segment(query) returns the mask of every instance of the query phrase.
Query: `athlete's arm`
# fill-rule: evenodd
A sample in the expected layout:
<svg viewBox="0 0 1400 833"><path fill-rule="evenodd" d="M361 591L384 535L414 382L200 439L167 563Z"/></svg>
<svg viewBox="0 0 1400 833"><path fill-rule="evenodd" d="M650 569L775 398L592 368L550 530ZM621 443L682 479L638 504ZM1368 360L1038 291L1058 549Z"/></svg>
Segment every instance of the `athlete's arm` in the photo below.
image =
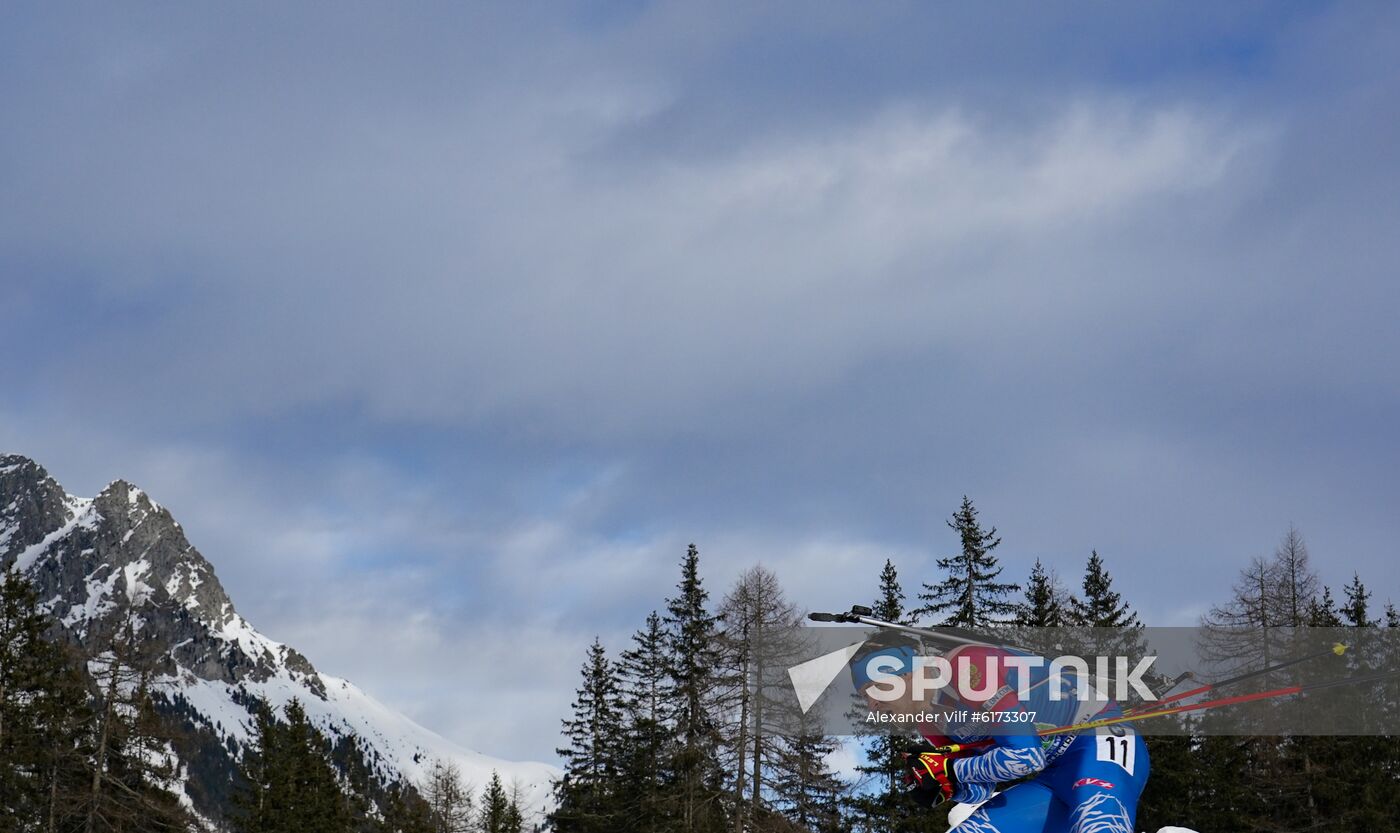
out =
<svg viewBox="0 0 1400 833"><path fill-rule="evenodd" d="M954 770L961 783L994 784L1013 780L1039 772L1045 768L1046 762L1040 737L1031 731L993 736L993 746L980 755L959 759L954 762ZM990 712L1014 712L1020 710L1020 702L1009 682L1004 682L1002 686L983 706Z"/></svg>
<svg viewBox="0 0 1400 833"><path fill-rule="evenodd" d="M1046 762L1040 739L1035 733L995 736L993 746L981 754L953 761L953 771L960 784L975 784L990 785L1015 780L1044 770Z"/></svg>

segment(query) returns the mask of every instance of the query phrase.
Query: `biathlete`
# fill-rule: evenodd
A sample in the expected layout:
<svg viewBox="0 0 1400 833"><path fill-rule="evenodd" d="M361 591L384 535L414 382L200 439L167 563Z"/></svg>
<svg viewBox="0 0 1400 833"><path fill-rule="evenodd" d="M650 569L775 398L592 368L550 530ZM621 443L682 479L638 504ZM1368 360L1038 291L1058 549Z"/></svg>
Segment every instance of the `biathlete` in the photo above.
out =
<svg viewBox="0 0 1400 833"><path fill-rule="evenodd" d="M1150 772L1149 755L1141 737L1122 725L1100 728L1093 734L1063 734L1041 738L1037 731L1121 715L1116 701L1078 698L1079 681L1071 671L1053 680L1047 667L1021 668L1007 666L1007 658L1030 656L1010 649L976 645L960 646L945 654L953 675L949 684L937 690L932 701L920 696L914 684L918 644L903 635L884 634L858 651L850 664L853 682L872 710L889 715L894 722L913 722L926 743L911 750L905 759L916 800L929 807L947 800L981 805L955 829L960 833L1133 833L1137 802ZM991 745L960 756L937 753L933 748L991 740ZM891 698L893 676L903 679L903 696ZM1024 700L1017 694L1026 673ZM1019 782L996 793L999 784ZM1058 687L1059 696L1051 698L1051 685Z"/></svg>

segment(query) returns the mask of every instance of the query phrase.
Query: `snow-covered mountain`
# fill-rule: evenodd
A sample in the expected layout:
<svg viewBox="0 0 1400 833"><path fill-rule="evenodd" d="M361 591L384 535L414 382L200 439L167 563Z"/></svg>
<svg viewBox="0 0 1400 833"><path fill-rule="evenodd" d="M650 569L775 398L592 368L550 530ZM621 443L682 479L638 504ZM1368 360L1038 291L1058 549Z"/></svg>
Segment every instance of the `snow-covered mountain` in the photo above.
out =
<svg viewBox="0 0 1400 833"><path fill-rule="evenodd" d="M25 456L0 455L0 569L17 569L34 582L48 611L59 621L68 638L93 653L131 617L142 640L163 647L161 683L173 709L196 739L182 750L189 797L204 817L220 817L234 761L249 740L252 718L249 705L264 697L277 708L298 697L312 720L333 740L354 734L364 748L368 762L385 782L403 779L419 784L435 758L455 761L468 781L480 787L497 770L504 781L518 783L525 804L537 810L546 804L554 768L544 764L498 760L461 747L395 712L347 681L320 672L297 650L265 637L236 611L210 564L189 542L171 514L135 485L117 479L92 500L69 495L40 465Z"/></svg>

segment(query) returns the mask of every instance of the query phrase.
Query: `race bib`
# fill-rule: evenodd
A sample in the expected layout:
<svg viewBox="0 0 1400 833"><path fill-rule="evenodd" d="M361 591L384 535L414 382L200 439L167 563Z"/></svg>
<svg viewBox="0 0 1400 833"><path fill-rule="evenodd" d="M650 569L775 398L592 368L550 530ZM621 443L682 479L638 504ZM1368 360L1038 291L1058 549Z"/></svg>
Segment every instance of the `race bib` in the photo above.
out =
<svg viewBox="0 0 1400 833"><path fill-rule="evenodd" d="M1117 726L1102 727L1095 733L1097 760L1111 762L1123 768L1129 776L1134 775L1136 744L1132 730Z"/></svg>

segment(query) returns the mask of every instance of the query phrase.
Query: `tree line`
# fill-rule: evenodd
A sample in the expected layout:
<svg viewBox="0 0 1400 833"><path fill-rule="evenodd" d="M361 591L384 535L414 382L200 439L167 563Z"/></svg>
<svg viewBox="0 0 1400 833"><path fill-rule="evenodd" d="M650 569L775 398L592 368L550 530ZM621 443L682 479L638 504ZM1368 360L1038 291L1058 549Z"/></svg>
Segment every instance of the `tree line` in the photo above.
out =
<svg viewBox="0 0 1400 833"><path fill-rule="evenodd" d="M1200 829L1266 830L1287 833L1309 831L1368 831L1400 829L1400 738L1393 736L1219 736L1203 732L1223 716L1207 712L1183 722L1187 736L1153 738L1150 743L1153 769L1145 804L1153 819L1170 819ZM1393 603L1379 604L1356 572L1337 596L1314 572L1306 544L1299 530L1289 528L1270 557L1255 557L1240 573L1228 598L1201 617L1208 647L1249 661L1256 668L1279 658L1271 639L1283 629L1304 628L1357 629L1344 660L1344 673L1364 678L1369 672L1400 669L1393 629L1400 628L1400 614ZM1375 698L1389 714L1384 725L1394 726L1400 693L1395 677L1346 695ZM1324 694L1305 703L1321 712L1340 707L1343 698ZM1376 640L1365 629L1385 627L1392 638ZM1261 689L1290 683L1266 678Z"/></svg>
<svg viewBox="0 0 1400 833"><path fill-rule="evenodd" d="M700 575L699 550L692 544L682 560L680 580L662 612L652 612L626 648L612 658L597 639L588 649L571 715L563 721L565 745L558 750L566 771L555 787L557 805L549 820L557 831L602 831L840 830L842 821L840 803L844 785L827 763L836 742L816 733L778 736L764 731L763 710L780 707L774 694L750 683L782 660L783 636L800 623L802 613L786 599L774 575L760 566L748 569L715 607Z"/></svg>
<svg viewBox="0 0 1400 833"><path fill-rule="evenodd" d="M557 831L714 831L914 833L947 829L943 812L920 809L907 799L897 764L901 738L863 738L854 777L841 777L831 764L844 742L809 727L779 734L765 730L765 717L784 704L756 681L784 663L796 648L782 638L801 622L803 612L787 599L775 575L759 565L748 570L715 602L703 582L698 548L690 546L682 559L676 589L614 655L596 640L587 652L559 754L564 764L548 823ZM155 672L160 650L141 641L133 624L109 635L100 654L85 657L55 636L56 627L24 577L8 572L0 583L0 833L160 833L195 830L197 821L179 797L178 738ZM1345 831L1400 829L1400 745L1395 737L1235 737L1210 735L1207 716L1182 720L1182 736L1150 738L1153 772L1139 809L1139 828L1179 824L1204 830ZM423 784L383 784L373 777L355 738L328 739L295 701L280 710L255 702L254 740L233 778L232 829L239 833L520 833L533 827L513 790L495 775L479 794L447 762L435 762ZM960 544L908 600L896 564L887 560L872 580L874 612L888 621L959 626L1086 626L1135 635L1144 624L1115 587L1104 558L1091 551L1077 590L1066 589L1054 570L1037 560L1023 583L1006 580L997 553L1001 540L966 497L948 522ZM1336 594L1314 572L1302 534L1290 528L1271 557L1251 560L1226 598L1202 619L1227 639L1271 627L1400 627L1394 605L1379 605L1358 574ZM1268 657L1268 640L1254 644L1224 644L1222 650ZM1396 658L1361 655L1350 661L1395 668Z"/></svg>
<svg viewBox="0 0 1400 833"><path fill-rule="evenodd" d="M596 639L587 651L571 714L563 722L564 775L554 785L557 805L549 820L558 833L682 831L686 833L779 832L927 833L947 830L946 807L927 811L908 798L899 761L906 739L881 735L862 739L854 778L834 773L830 756L844 741L815 733L780 737L763 735L761 710L775 707L752 671L776 649L754 635L796 627L803 614L785 597L775 575L760 566L747 570L714 606L699 571L699 550L692 544L683 559L676 590L614 656ZM1202 718L1179 718L1176 735L1149 737L1153 771L1137 815L1140 830L1178 824L1203 830L1348 831L1400 829L1400 750L1394 737L1222 737L1200 732ZM1116 640L1139 640L1145 624L1115 586L1104 558L1091 550L1076 590L1066 587L1052 568L1037 560L1023 583L1004 579L997 530L981 522L973 502L965 497L948 522L961 546L935 563L939 573L908 600L895 564L887 559L873 580L875 617L898 623L974 628L996 626L1091 628ZM1201 624L1224 633L1254 627L1400 627L1394 605L1375 610L1371 593L1355 574L1338 601L1312 570L1301 534L1290 528L1272 558L1251 561L1229 599L1206 615Z"/></svg>

